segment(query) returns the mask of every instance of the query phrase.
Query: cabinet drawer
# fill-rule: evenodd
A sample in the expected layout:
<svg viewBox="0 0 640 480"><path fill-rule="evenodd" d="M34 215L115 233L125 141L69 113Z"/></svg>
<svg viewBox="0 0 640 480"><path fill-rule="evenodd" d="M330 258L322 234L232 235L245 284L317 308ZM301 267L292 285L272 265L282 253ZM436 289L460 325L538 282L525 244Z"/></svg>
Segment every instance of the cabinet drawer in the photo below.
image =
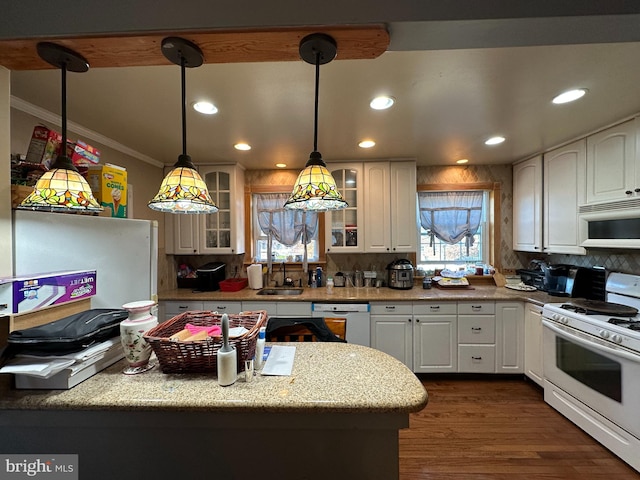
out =
<svg viewBox="0 0 640 480"><path fill-rule="evenodd" d="M455 315L457 312L457 306L455 302L443 302L439 303L430 302L426 302L422 303L413 303L413 315Z"/></svg>
<svg viewBox="0 0 640 480"><path fill-rule="evenodd" d="M253 301L242 301L242 311L258 311L262 310L266 311L268 316L273 317L277 316L277 303L265 301L261 302Z"/></svg>
<svg viewBox="0 0 640 480"><path fill-rule="evenodd" d="M491 344L495 343L495 315L458 315L458 342L470 344Z"/></svg>
<svg viewBox="0 0 640 480"><path fill-rule="evenodd" d="M165 315L170 316L174 316L183 313L187 311L196 311L203 310L203 301L167 301L163 303L164 307Z"/></svg>
<svg viewBox="0 0 640 480"><path fill-rule="evenodd" d="M495 302L458 302L458 314L495 314Z"/></svg>
<svg viewBox="0 0 640 480"><path fill-rule="evenodd" d="M285 316L292 317L296 316L303 317L308 317L312 316L311 302L277 302L277 316ZM326 315L329 317L330 315Z"/></svg>
<svg viewBox="0 0 640 480"><path fill-rule="evenodd" d="M491 373L495 372L495 345L460 345L458 348L458 371L461 372L484 373Z"/></svg>
<svg viewBox="0 0 640 480"><path fill-rule="evenodd" d="M224 302L208 301L204 302L204 309L220 313L235 314L239 313L242 309L242 302L230 302L222 301Z"/></svg>
<svg viewBox="0 0 640 480"><path fill-rule="evenodd" d="M370 313L373 315L383 315L387 314L406 315L412 315L413 308L411 303L370 303Z"/></svg>

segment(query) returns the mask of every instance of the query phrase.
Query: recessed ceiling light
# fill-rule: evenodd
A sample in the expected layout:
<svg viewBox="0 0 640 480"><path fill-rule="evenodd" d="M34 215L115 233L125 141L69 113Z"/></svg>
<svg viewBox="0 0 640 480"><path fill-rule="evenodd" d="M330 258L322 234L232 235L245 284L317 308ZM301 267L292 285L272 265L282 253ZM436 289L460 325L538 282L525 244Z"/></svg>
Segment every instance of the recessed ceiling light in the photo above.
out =
<svg viewBox="0 0 640 480"><path fill-rule="evenodd" d="M245 151L251 150L251 146L249 144L243 143L238 143L234 145L234 148L238 150Z"/></svg>
<svg viewBox="0 0 640 480"><path fill-rule="evenodd" d="M375 147L375 142L371 140L363 140L357 145L362 148L372 148L374 145Z"/></svg>
<svg viewBox="0 0 640 480"><path fill-rule="evenodd" d="M557 104L562 104L571 102L576 100L582 97L587 93L587 89L575 89L564 92L553 98L552 103Z"/></svg>
<svg viewBox="0 0 640 480"><path fill-rule="evenodd" d="M205 101L201 101L193 103L193 109L200 113L210 115L218 113L218 109L213 103Z"/></svg>
<svg viewBox="0 0 640 480"><path fill-rule="evenodd" d="M485 143L487 145L495 145L503 143L505 141L505 137L499 136L495 136L486 140Z"/></svg>
<svg viewBox="0 0 640 480"><path fill-rule="evenodd" d="M465 158L466 159L460 159L456 161L456 163L461 164L465 164L469 162L469 160Z"/></svg>
<svg viewBox="0 0 640 480"><path fill-rule="evenodd" d="M395 103L395 99L390 96L379 96L370 101L370 106L372 109L381 110L387 109L391 107Z"/></svg>
<svg viewBox="0 0 640 480"><path fill-rule="evenodd" d="M288 166L284 163L278 163L274 165L278 168L285 168Z"/></svg>

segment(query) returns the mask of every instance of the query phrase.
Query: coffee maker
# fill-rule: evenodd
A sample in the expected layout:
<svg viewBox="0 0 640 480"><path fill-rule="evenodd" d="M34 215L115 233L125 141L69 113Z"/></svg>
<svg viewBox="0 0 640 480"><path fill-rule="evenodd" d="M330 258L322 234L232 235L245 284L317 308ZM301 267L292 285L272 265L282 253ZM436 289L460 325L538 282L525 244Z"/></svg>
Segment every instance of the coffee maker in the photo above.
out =
<svg viewBox="0 0 640 480"><path fill-rule="evenodd" d="M574 297L583 297L587 295L589 290L589 280L588 269L571 265L563 264L557 264L555 265L550 265L546 268L544 282L545 289L548 294L553 296Z"/></svg>

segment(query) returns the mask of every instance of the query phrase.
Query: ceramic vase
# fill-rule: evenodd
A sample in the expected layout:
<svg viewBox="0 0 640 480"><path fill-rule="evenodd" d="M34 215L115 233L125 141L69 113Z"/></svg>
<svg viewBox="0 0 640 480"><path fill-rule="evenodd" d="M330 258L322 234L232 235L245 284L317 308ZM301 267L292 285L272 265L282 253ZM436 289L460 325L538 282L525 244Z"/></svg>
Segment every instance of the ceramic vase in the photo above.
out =
<svg viewBox="0 0 640 480"><path fill-rule="evenodd" d="M149 330L158 324L157 317L151 313L151 308L157 303L150 300L129 302L121 307L125 309L129 312L129 318L120 323L121 342L124 350L125 358L129 365L123 372L130 375L144 372L154 367L156 363L150 361L152 351L151 347L144 338L144 334Z"/></svg>

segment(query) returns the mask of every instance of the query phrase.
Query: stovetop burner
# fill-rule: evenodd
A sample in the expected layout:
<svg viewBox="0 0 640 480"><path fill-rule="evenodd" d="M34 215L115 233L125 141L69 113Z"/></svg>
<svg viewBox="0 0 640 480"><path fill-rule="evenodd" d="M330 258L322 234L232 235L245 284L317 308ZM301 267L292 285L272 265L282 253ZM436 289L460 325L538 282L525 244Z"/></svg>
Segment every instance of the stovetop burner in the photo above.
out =
<svg viewBox="0 0 640 480"><path fill-rule="evenodd" d="M625 319L615 318L609 318L608 323L627 328L631 330L640 331L640 321L634 319L630 319L626 318Z"/></svg>

